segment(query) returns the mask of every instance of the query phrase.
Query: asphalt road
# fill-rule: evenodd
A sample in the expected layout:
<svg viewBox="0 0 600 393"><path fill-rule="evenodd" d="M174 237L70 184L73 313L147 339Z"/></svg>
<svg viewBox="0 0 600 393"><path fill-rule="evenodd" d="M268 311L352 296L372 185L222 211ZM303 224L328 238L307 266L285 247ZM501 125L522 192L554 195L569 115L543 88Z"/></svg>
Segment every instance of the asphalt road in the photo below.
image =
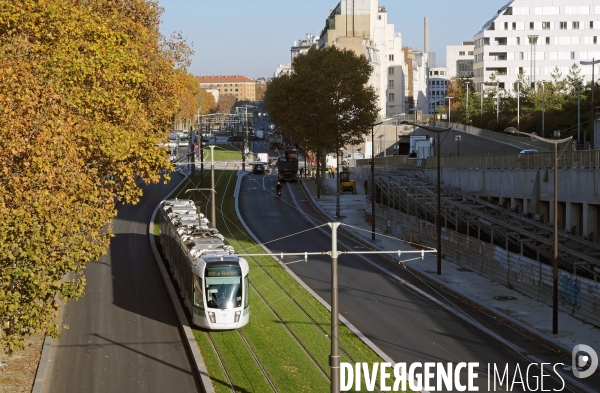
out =
<svg viewBox="0 0 600 393"><path fill-rule="evenodd" d="M198 392L198 386L191 369L173 310L151 253L147 234L148 224L154 208L181 179L181 175L173 173L171 182L167 185L143 186L145 195L137 206L120 206L117 218L113 222L114 237L111 241L109 252L98 261L87 265L85 271L87 282L84 298L66 303L62 333L54 352L51 385L46 391L57 392L124 392Z"/></svg>
<svg viewBox="0 0 600 393"><path fill-rule="evenodd" d="M525 371L530 363L537 361L532 356L551 362L566 362L547 349L475 310L465 307L477 320L509 341L516 343L526 350L524 354L517 353L444 309L440 306L375 270L357 256L344 255L339 257L339 277L340 313L396 362L453 362L479 362L477 385L480 391L487 391L488 363L503 369L508 363L511 382L515 374L517 381L511 391L531 391L518 382L517 363L523 379L527 379ZM242 180L239 204L243 218L258 238L274 252L310 252L331 250L330 228L310 230L315 227L304 215L311 216L320 223L326 222L309 204L300 184L285 184L282 198L275 197L276 171L269 175L248 175ZM329 257L311 257L307 263L295 263L288 265L302 280L325 300L330 302L330 283L331 269ZM387 268L405 280L444 302L448 301L401 268L390 263L379 256L369 255L370 260ZM344 236L339 236L339 249L359 250L365 247ZM563 382L552 373L553 378L544 377L544 389L561 389ZM533 367L530 372L529 382L534 386L533 374L541 375L539 368ZM297 260L299 257L287 257L287 261ZM300 205L300 211L296 208L294 200ZM460 378L467 378L463 372Z"/></svg>

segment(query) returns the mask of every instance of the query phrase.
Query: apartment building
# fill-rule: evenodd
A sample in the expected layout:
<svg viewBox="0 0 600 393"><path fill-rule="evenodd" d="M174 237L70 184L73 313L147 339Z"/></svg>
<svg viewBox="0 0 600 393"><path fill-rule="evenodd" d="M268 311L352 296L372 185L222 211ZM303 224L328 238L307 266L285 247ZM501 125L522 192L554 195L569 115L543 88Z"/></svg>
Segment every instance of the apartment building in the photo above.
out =
<svg viewBox="0 0 600 393"><path fill-rule="evenodd" d="M471 41L463 41L462 45L446 46L446 66L449 77L469 78L473 77L474 51L474 43Z"/></svg>
<svg viewBox="0 0 600 393"><path fill-rule="evenodd" d="M360 55L365 55L370 62L374 69L368 84L373 87L379 99L380 116L403 113L407 112L405 73L406 66L403 55L401 34L394 32L394 25L388 23L386 7L379 5L377 0L341 0L331 12L326 21L326 25L321 33L319 41L319 48L323 48L328 45L335 45L340 48L351 50Z"/></svg>
<svg viewBox="0 0 600 393"><path fill-rule="evenodd" d="M513 0L500 9L492 19L486 23L474 37L474 87L479 91L481 82L489 82L491 76L495 75L500 87L511 90L521 70L533 83L551 79L551 71L558 67L564 79L573 63L579 65L581 73L587 81L591 80L592 66L580 65L580 61L587 61L600 58L600 49L598 37L600 33L600 0L554 0L550 1L532 0ZM598 65L594 71L598 74Z"/></svg>
<svg viewBox="0 0 600 393"><path fill-rule="evenodd" d="M218 91L218 96L227 95L234 95L237 101L256 101L256 84L254 80L243 76L235 75L233 76L196 76L201 88L206 89L213 89Z"/></svg>
<svg viewBox="0 0 600 393"><path fill-rule="evenodd" d="M428 113L436 113L438 107L447 105L446 99L448 84L451 76L447 67L437 67L429 69L428 88Z"/></svg>

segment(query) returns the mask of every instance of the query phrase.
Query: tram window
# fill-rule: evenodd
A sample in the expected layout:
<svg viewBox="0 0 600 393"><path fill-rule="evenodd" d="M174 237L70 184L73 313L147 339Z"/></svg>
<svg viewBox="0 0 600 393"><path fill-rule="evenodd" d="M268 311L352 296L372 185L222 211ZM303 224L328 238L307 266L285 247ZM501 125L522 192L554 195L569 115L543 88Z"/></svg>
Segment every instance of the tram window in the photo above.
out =
<svg viewBox="0 0 600 393"><path fill-rule="evenodd" d="M203 308L202 291L202 286L200 282L200 277L196 276L194 276L194 306Z"/></svg>
<svg viewBox="0 0 600 393"><path fill-rule="evenodd" d="M249 278L247 274L244 278L244 288L245 298L244 305L244 309L248 308L249 304Z"/></svg>

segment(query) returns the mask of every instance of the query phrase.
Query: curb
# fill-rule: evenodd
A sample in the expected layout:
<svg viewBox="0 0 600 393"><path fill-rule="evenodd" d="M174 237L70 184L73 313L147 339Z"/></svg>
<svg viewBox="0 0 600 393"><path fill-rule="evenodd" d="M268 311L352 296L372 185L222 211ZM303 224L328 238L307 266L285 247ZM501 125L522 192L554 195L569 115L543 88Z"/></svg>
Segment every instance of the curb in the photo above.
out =
<svg viewBox="0 0 600 393"><path fill-rule="evenodd" d="M191 328L181 304L180 300L176 292L166 269L163 263L162 258L156 246L154 236L154 220L160 206L158 204L152 215L148 228L149 241L153 256L161 275L161 277L169 295L172 304L181 330L185 338L184 343L193 360L192 368L202 385L204 393L214 393L215 391L211 381L205 364L202 357ZM174 188L177 189L181 184L187 180L187 176Z"/></svg>
<svg viewBox="0 0 600 393"><path fill-rule="evenodd" d="M445 285L445 283L437 280L433 277L411 267L406 264L407 269L419 277L440 288L446 292L464 302L465 300L484 309L487 314L491 314L501 320L503 319L511 323L513 328L517 328L525 331L526 333L520 332L527 336L536 338L549 348L563 352L571 353L571 349L567 349L556 343L548 336L499 311L488 306L480 303L476 300L466 295L461 294ZM378 265L359 255L358 256L371 266L397 281L422 296L433 302L455 316L494 339L510 348L516 352L523 354L528 352L517 345L510 342L489 330L466 314L436 299L413 285L406 282L396 275L383 267ZM305 192L308 196L313 207L326 217L335 221L335 219L321 208L303 182L302 183ZM561 376L566 379L573 385L578 387L583 392L595 393L590 388L580 383L575 379L567 374L561 372ZM379 248L368 240L355 235L355 238L375 249Z"/></svg>
<svg viewBox="0 0 600 393"><path fill-rule="evenodd" d="M51 336L46 335L43 343L41 356L39 362L35 377L34 383L31 393L42 393L44 389L46 381L47 376L47 372L50 361L51 363L50 354L52 349L53 339Z"/></svg>

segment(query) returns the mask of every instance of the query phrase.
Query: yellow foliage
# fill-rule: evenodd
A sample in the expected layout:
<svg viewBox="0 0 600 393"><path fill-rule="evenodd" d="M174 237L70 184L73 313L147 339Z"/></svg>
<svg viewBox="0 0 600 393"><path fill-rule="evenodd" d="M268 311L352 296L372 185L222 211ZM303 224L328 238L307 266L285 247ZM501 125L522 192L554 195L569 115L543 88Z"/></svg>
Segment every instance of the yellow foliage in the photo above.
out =
<svg viewBox="0 0 600 393"><path fill-rule="evenodd" d="M9 352L22 346L24 335L46 332L55 336L58 330L53 317L58 306L55 295L65 298L81 296L85 282L82 273L85 263L94 260L107 251L111 234L110 223L116 213L115 200L135 204L143 194L134 181L140 176L146 183L159 181L160 169L169 166L167 157L157 143L167 138L173 115L177 113L185 79L175 67L188 64L189 49L182 40L165 40L158 32L161 10L155 2L143 0L87 0L19 0L0 3L0 125L2 153L0 159L3 175L0 179L0 324L0 344Z"/></svg>

